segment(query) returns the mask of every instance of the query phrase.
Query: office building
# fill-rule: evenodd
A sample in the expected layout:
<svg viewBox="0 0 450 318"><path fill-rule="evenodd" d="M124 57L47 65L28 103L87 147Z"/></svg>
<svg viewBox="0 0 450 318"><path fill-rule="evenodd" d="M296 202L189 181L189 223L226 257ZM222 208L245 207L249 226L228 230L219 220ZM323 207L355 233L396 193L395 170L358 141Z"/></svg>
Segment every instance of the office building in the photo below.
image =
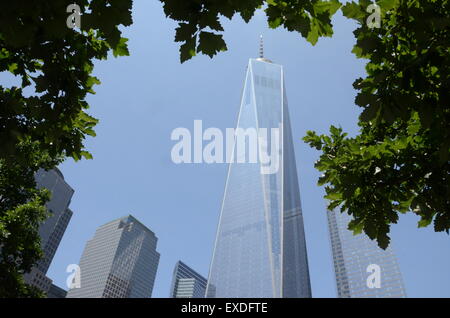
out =
<svg viewBox="0 0 450 318"><path fill-rule="evenodd" d="M206 279L184 263L179 260L176 264L174 269L171 287L170 297L175 298L204 298L206 289L207 281Z"/></svg>
<svg viewBox="0 0 450 318"><path fill-rule="evenodd" d="M45 204L51 215L39 226L39 232L41 243L41 247L43 251L43 258L39 260L29 273L24 274L25 282L29 284L37 287L46 293L48 292L52 284L52 280L46 276L48 270L73 213L69 208L70 201L73 195L74 191L66 182L63 175L59 169L55 169L47 171L40 169L35 176L36 183L38 188L47 188L51 193L51 200Z"/></svg>
<svg viewBox="0 0 450 318"><path fill-rule="evenodd" d="M48 292L47 293L47 298L65 298L67 294L67 291L53 284L51 284L51 285Z"/></svg>
<svg viewBox="0 0 450 318"><path fill-rule="evenodd" d="M365 233L354 235L352 231L348 230L348 224L352 219L346 212L342 213L338 211L328 211L327 214L330 237L337 289L337 294L339 298L397 298L406 297L406 294L399 266L391 246L384 250L379 247L376 241L371 240Z"/></svg>
<svg viewBox="0 0 450 318"><path fill-rule="evenodd" d="M156 251L157 243L157 238L154 233L132 216L130 215L110 222L98 228L93 238L87 242L79 264L79 282L73 282L73 288L68 290L67 298L147 298L151 297L153 287L159 261L160 254Z"/></svg>

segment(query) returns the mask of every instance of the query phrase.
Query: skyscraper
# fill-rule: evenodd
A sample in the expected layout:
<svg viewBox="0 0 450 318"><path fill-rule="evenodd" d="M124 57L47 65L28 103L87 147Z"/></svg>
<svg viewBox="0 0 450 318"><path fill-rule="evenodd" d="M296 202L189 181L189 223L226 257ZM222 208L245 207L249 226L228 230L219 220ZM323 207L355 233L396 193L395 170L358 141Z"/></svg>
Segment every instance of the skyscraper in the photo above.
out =
<svg viewBox="0 0 450 318"><path fill-rule="evenodd" d="M156 250L157 238L154 233L132 216L130 215L110 222L98 228L93 238L88 241L80 260L80 279L78 288L73 288L68 291L67 298L150 298L152 292L160 255Z"/></svg>
<svg viewBox="0 0 450 318"><path fill-rule="evenodd" d="M242 137L235 137L233 157L236 153L237 161L230 161L208 281L207 297L262 297L266 298L279 297L311 297L311 292L303 221L294 152L282 67L264 58L261 45L260 59L249 59L237 125L236 134L244 132L250 154L252 145L256 144L260 160L252 161L248 153L242 153L243 146ZM261 127L270 131L271 141L265 140ZM264 157L264 152L272 157L270 169ZM259 137L252 139L252 132L255 128Z"/></svg>
<svg viewBox="0 0 450 318"><path fill-rule="evenodd" d="M63 289L56 285L52 284L51 285L47 294L47 298L65 298L67 294L67 291Z"/></svg>
<svg viewBox="0 0 450 318"><path fill-rule="evenodd" d="M38 188L47 188L51 193L51 199L46 205L51 214L40 226L39 231L41 242L41 247L43 251L43 258L37 262L36 266L32 268L31 272L24 275L25 282L38 288L47 293L52 284L52 280L46 276L48 270L65 231L73 213L68 207L74 192L74 190L65 182L63 174L56 168L48 171L41 169L36 173L35 178Z"/></svg>
<svg viewBox="0 0 450 318"><path fill-rule="evenodd" d="M172 280L170 296L172 298L204 298L206 289L207 281L204 277L182 262L178 261L175 266Z"/></svg>
<svg viewBox="0 0 450 318"><path fill-rule="evenodd" d="M363 233L354 236L352 231L348 230L348 224L351 218L347 213L341 213L338 211L328 211L327 215L337 288L338 297L343 298L369 298L406 297L406 293L398 264L391 246L384 250L377 246L377 242L372 240ZM379 284L374 284L375 279L379 280ZM374 274L379 275L378 278Z"/></svg>

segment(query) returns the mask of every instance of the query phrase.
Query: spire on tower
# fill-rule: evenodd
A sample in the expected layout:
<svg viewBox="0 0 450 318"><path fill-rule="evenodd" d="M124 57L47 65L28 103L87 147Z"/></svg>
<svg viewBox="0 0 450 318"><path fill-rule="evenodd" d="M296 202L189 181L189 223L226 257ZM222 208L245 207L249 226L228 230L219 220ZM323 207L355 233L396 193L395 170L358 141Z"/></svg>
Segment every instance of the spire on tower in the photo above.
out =
<svg viewBox="0 0 450 318"><path fill-rule="evenodd" d="M264 57L264 50L263 41L263 37L264 36L260 35L260 45L259 52L259 56L262 60Z"/></svg>
<svg viewBox="0 0 450 318"><path fill-rule="evenodd" d="M269 60L264 57L264 48L263 37L264 36L260 35L260 41L259 54L259 58L258 56L257 60L265 62L271 63L273 62Z"/></svg>

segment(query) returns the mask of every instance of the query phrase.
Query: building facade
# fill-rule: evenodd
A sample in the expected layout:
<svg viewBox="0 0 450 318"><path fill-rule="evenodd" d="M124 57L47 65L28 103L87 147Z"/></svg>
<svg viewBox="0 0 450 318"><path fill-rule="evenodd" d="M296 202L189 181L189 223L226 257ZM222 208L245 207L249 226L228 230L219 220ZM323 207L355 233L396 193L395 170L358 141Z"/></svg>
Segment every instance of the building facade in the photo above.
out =
<svg viewBox="0 0 450 318"><path fill-rule="evenodd" d="M67 294L67 291L53 284L51 284L47 294L47 298L65 298Z"/></svg>
<svg viewBox="0 0 450 318"><path fill-rule="evenodd" d="M378 246L376 241L371 240L368 236L363 233L354 236L352 231L348 230L348 223L352 220L348 214L337 211L328 211L327 213L330 238L335 274L337 290L337 294L339 298L399 298L406 297L406 294L399 266L391 246L391 244L385 251Z"/></svg>
<svg viewBox="0 0 450 318"><path fill-rule="evenodd" d="M151 296L160 256L156 250L157 244L157 238L154 233L132 216L130 215L110 222L98 228L93 238L87 242L79 264L79 284L74 283L74 287L68 291L67 298L147 298Z"/></svg>
<svg viewBox="0 0 450 318"><path fill-rule="evenodd" d="M204 277L182 262L178 261L175 266L172 280L170 296L172 298L204 298L205 296L207 281Z"/></svg>
<svg viewBox="0 0 450 318"><path fill-rule="evenodd" d="M282 66L265 59L261 53L260 58L249 61L239 113L232 161L229 166L207 287L207 297L261 297L265 298L292 297L311 297L311 291L304 229L297 173ZM255 144L259 157L257 161L252 160L250 147ZM244 146L238 136L239 131L246 133ZM258 136L252 139L252 131L256 131ZM261 128L267 129L265 137ZM271 160L266 160L269 153ZM245 154L242 149L249 150Z"/></svg>
<svg viewBox="0 0 450 318"><path fill-rule="evenodd" d="M48 171L41 169L36 173L35 178L38 188L47 188L51 193L51 200L45 205L51 214L40 226L39 231L41 242L41 247L43 251L43 258L39 260L29 273L24 274L25 283L38 287L47 294L52 283L52 280L46 276L48 270L73 213L69 208L69 206L74 190L68 185L59 169L56 168Z"/></svg>

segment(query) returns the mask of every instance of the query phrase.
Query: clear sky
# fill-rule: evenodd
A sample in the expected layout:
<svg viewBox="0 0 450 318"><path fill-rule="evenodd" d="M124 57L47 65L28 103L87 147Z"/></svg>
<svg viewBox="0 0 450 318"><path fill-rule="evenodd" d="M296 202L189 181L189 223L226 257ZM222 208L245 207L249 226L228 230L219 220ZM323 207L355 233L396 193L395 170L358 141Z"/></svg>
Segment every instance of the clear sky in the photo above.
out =
<svg viewBox="0 0 450 318"><path fill-rule="evenodd" d="M314 48L297 34L282 30L268 30L264 14L260 11L248 25L237 17L224 23L226 41L230 50L213 58L198 56L183 65L179 63L179 44L174 42L175 23L165 18L160 2L136 0L133 7L134 24L123 32L129 39L130 56L96 63L95 74L103 83L96 87L96 95L89 96L90 114L100 119L96 138L88 139L87 146L95 158L76 163L69 159L61 167L66 180L75 190L71 205L74 214L60 245L48 274L57 284L65 288L67 264L78 263L87 240L92 237L97 227L109 221L127 214L132 214L156 233L161 257L152 297L168 297L173 267L180 259L207 277L226 176L226 164L186 164L176 165L171 161L170 152L175 142L170 140L171 131L179 126L192 130L194 119L202 119L204 127L235 128L246 66L249 58L257 57L259 34L264 34L266 57L284 66L287 92L290 110L304 217L313 297L335 297L336 293L322 188L315 185L319 174L312 166L318 157L318 152L309 148L301 139L309 129L324 133L331 124L339 125L352 134L356 132L357 117L360 111L354 104L353 80L364 74L364 63L353 56L350 51L354 43L353 31L355 25L338 14L334 21L335 33L333 38L321 39ZM432 228L416 229L417 216L403 216L392 230L393 241L405 282L408 297L450 297L450 237L444 233L434 233Z"/></svg>

